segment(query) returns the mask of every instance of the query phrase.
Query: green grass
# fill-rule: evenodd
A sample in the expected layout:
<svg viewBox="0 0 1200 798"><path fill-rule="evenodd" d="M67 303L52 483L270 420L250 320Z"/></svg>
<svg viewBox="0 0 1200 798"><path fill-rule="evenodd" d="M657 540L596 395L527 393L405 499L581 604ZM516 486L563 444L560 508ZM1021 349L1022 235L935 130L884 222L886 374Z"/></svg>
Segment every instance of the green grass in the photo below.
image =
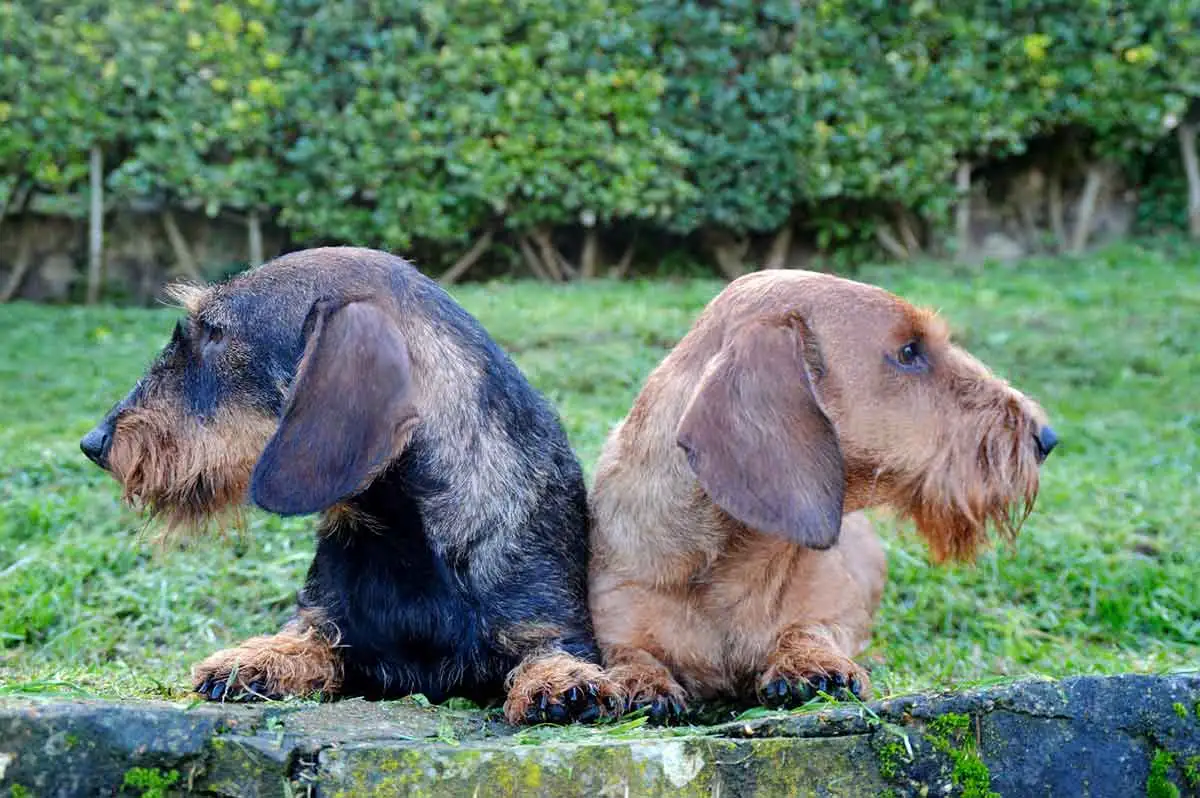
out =
<svg viewBox="0 0 1200 798"><path fill-rule="evenodd" d="M1200 251L1124 246L1078 260L1057 259L982 268L929 265L866 268L858 276L941 310L969 348L1047 407L1063 442L1045 467L1042 496L1015 547L988 553L975 566L932 567L912 531L882 522L891 573L873 644L864 657L882 694L1017 676L1182 669L1200 663L1200 476ZM115 484L82 458L76 440L126 391L170 332L174 310L56 308L0 305L0 694L81 690L99 694L183 697L190 663L245 636L272 631L287 615L312 551L311 523L250 514L248 533L178 551L157 552L144 535L144 522L120 506ZM456 294L514 356L531 380L557 404L588 472L607 431L627 410L643 379L721 286L711 280L556 287L527 284L495 284L458 288Z"/></svg>

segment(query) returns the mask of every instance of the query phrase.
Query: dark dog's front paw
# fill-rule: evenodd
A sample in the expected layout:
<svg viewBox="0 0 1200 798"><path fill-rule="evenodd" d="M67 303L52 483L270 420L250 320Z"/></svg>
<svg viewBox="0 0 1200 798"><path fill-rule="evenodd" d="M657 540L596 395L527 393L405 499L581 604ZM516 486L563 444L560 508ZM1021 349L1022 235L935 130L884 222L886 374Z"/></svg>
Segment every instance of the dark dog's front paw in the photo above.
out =
<svg viewBox="0 0 1200 798"><path fill-rule="evenodd" d="M296 633L286 631L270 636L251 638L237 647L216 652L193 668L193 689L206 699L216 701L247 701L277 699L288 695L333 694L340 683L341 666L330 645L311 631Z"/></svg>
<svg viewBox="0 0 1200 798"><path fill-rule="evenodd" d="M592 722L602 717L618 715L624 701L618 685L607 677L599 667L563 653L522 663L514 673L504 709L506 717L511 723L539 724L544 723L564 724L572 722Z"/></svg>
<svg viewBox="0 0 1200 798"><path fill-rule="evenodd" d="M283 697L283 694L269 686L268 682L258 679L245 685L237 674L228 672L222 673L218 672L208 676L194 686L194 691L210 701L240 701L273 700Z"/></svg>

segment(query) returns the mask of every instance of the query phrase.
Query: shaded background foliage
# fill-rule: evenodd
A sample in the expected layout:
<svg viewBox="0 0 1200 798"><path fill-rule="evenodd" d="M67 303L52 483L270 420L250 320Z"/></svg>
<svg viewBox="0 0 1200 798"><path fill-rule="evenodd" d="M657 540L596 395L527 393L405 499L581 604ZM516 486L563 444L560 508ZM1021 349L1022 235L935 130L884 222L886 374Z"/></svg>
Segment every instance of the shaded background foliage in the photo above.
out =
<svg viewBox="0 0 1200 798"><path fill-rule="evenodd" d="M1066 249L1089 235L1088 191L1155 176L1141 220L1178 228L1186 215L1179 151L1172 135L1200 93L1200 7L1186 0L1022 0L985 4L890 3L883 0L462 0L457 2L268 0L142 2L138 0L11 0L0 3L0 165L8 213L21 213L40 199L72 197L86 186L89 150L101 149L109 213L124 207L192 209L282 228L285 246L342 241L406 251L439 269L469 252L499 269L518 268L554 280L594 275L605 261L624 274L640 234L645 257L686 246L710 253L726 277L763 265L783 265L793 238L844 260L881 247L897 257L949 249L956 205L973 190L1037 166L1039 203L1049 195L1049 249ZM959 218L958 246L970 246L969 215ZM1067 220L1084 229L1068 236Z"/></svg>

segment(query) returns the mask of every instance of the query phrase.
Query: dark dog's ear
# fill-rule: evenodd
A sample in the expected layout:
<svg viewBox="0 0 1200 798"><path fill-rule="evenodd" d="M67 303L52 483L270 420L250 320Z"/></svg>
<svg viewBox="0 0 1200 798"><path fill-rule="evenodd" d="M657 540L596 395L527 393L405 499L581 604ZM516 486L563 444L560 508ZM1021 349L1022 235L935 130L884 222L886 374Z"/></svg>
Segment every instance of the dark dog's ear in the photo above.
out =
<svg viewBox="0 0 1200 798"><path fill-rule="evenodd" d="M709 497L731 516L754 530L776 534L811 548L824 549L837 543L841 524L845 486L844 465L835 430L816 400L804 353L806 330L798 319L788 318L773 322L753 322L736 331L710 363L677 428L677 442L686 452L689 464Z"/></svg>
<svg viewBox="0 0 1200 798"><path fill-rule="evenodd" d="M260 507L285 516L323 511L359 491L398 455L409 439L418 417L412 399L412 373L407 345L395 324L382 309L366 301L338 304L323 300L315 305L305 326L311 330L278 427L255 467L251 482L251 499Z"/></svg>

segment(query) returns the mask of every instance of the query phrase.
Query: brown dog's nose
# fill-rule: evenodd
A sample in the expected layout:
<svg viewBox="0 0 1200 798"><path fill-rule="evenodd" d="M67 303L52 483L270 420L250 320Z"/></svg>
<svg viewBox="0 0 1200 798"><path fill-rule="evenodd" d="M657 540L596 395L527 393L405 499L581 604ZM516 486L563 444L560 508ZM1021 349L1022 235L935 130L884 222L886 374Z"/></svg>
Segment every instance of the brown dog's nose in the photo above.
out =
<svg viewBox="0 0 1200 798"><path fill-rule="evenodd" d="M102 423L93 429L80 440L80 447L83 453L96 464L102 468L107 468L107 458L112 440L111 427L106 423Z"/></svg>
<svg viewBox="0 0 1200 798"><path fill-rule="evenodd" d="M1039 462L1045 460L1058 443L1058 438L1053 429L1049 426L1043 426L1034 435L1037 447Z"/></svg>

